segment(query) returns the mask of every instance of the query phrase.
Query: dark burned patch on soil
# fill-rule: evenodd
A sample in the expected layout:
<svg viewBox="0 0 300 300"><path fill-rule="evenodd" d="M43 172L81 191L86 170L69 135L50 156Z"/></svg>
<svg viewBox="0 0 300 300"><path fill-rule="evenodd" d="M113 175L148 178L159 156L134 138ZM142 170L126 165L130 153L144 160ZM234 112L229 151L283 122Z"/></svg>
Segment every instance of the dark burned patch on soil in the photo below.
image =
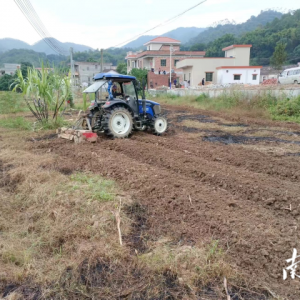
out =
<svg viewBox="0 0 300 300"><path fill-rule="evenodd" d="M6 286L5 287L2 296L4 298L15 292L23 297L22 299L35 300L41 299L42 294L41 291L40 287L30 287L30 285L24 285L10 284Z"/></svg>
<svg viewBox="0 0 300 300"><path fill-rule="evenodd" d="M296 152L298 153L286 153L285 156L291 156L298 157L299 156L300 158L300 152Z"/></svg>
<svg viewBox="0 0 300 300"><path fill-rule="evenodd" d="M170 299L183 299L184 296L188 296L188 292L184 286L180 285L177 274L170 270L164 270L160 273L155 273L136 261L129 256L122 261L110 259L109 257L95 258L92 260L86 259L75 269L68 268L60 280L60 285L64 290L64 294L69 299L78 299L84 295L79 292L77 293L73 286L83 287L88 293L92 293L96 299L155 299L159 300Z"/></svg>
<svg viewBox="0 0 300 300"><path fill-rule="evenodd" d="M198 121L204 123L217 123L217 121L205 115L178 115L180 116L176 116L175 121L179 123L184 121L185 120L191 120Z"/></svg>
<svg viewBox="0 0 300 300"><path fill-rule="evenodd" d="M16 174L16 175L12 177L8 172L10 170L14 168L15 167L11 164L7 164L5 165L0 159L0 188L2 188L6 191L11 193L15 192L16 189L19 183L21 183L24 179L22 175L20 174Z"/></svg>
<svg viewBox="0 0 300 300"><path fill-rule="evenodd" d="M219 123L218 124L218 125L228 127L248 127L249 125L238 123L236 124L232 123L234 124Z"/></svg>
<svg viewBox="0 0 300 300"><path fill-rule="evenodd" d="M148 238L146 232L148 228L147 223L147 211L146 207L145 207L140 204L136 202L130 205L126 205L124 208L125 213L127 214L129 218L133 220L132 227L130 234L124 237L125 241L131 249L133 254L136 250L139 253L145 253L147 250L147 242Z"/></svg>
<svg viewBox="0 0 300 300"><path fill-rule="evenodd" d="M74 170L74 169L67 165L62 164L58 164L57 163L53 164L42 164L41 163L40 168L45 169L57 171L64 175L69 175L73 174Z"/></svg>
<svg viewBox="0 0 300 300"><path fill-rule="evenodd" d="M206 136L201 139L204 141L213 142L217 142L225 144L250 144L262 142L271 142L291 144L295 144L300 145L300 141L292 141L281 139L280 139L273 137L251 137L239 135L223 134L225 135L216 135Z"/></svg>

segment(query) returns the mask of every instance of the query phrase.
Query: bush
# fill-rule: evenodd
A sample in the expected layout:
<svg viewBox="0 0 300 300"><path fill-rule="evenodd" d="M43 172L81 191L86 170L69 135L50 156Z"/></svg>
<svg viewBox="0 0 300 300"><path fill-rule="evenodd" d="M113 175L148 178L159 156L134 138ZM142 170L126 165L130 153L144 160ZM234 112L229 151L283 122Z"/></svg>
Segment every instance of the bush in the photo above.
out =
<svg viewBox="0 0 300 300"><path fill-rule="evenodd" d="M271 108L271 111L274 116L278 115L279 116L286 116L290 117L292 116L296 117L300 116L300 97L298 97L296 98L290 99L288 98L279 102Z"/></svg>
<svg viewBox="0 0 300 300"><path fill-rule="evenodd" d="M195 101L200 103L205 101L210 97L208 95L204 93L204 94L199 95L195 100Z"/></svg>

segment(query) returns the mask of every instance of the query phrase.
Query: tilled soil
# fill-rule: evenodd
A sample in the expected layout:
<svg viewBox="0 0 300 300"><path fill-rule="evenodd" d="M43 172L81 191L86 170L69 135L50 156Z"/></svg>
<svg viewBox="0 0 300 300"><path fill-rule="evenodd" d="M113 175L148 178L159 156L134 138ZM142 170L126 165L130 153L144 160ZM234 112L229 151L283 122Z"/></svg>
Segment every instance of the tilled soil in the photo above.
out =
<svg viewBox="0 0 300 300"><path fill-rule="evenodd" d="M180 243L193 245L211 238L218 239L229 255L231 264L235 266L252 285L268 289L273 293L288 299L300 299L300 279L282 281L283 268L287 267L286 260L291 258L293 248L300 249L299 233L300 209L300 182L299 157L300 146L291 139L274 140L271 131L268 139L251 139L247 134L247 144L255 143L257 149L244 147L243 140L239 143L224 143L205 138L197 133L204 133L200 128L193 128L189 134L180 124L182 120L188 119L221 124L216 118L221 115L203 115L190 109L185 110L168 106L167 116L171 124L169 132L159 138L148 132L134 132L131 138L115 140L100 136L98 144L85 143L76 145L64 140L41 140L30 143L32 151L44 153L49 150L57 155L57 167L72 171L81 170L91 171L113 179L142 206L147 208L147 234L153 240L167 236ZM295 154L278 156L260 151L259 147L278 147L289 142L299 149ZM272 126L272 122L258 120L252 123L268 126ZM292 124L291 128L295 136L300 130L300 126ZM244 126L243 119L231 126ZM248 119L245 130L249 130L252 125ZM223 132L219 132L220 136L226 135L226 123ZM235 138L240 138L240 131L237 135L231 134Z"/></svg>

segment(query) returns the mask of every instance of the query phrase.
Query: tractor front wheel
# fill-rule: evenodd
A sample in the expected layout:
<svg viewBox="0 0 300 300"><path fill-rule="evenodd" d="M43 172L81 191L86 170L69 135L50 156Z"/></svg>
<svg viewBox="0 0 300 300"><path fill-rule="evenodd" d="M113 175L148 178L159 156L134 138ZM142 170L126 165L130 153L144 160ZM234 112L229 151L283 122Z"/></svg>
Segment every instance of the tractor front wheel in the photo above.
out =
<svg viewBox="0 0 300 300"><path fill-rule="evenodd" d="M153 132L158 135L163 134L167 129L167 120L163 117L156 117L158 118L154 119L153 128Z"/></svg>
<svg viewBox="0 0 300 300"><path fill-rule="evenodd" d="M111 135L117 138L125 138L129 136L132 130L133 126L133 122L131 113L125 108L123 107L116 107L106 113L105 131L107 135Z"/></svg>

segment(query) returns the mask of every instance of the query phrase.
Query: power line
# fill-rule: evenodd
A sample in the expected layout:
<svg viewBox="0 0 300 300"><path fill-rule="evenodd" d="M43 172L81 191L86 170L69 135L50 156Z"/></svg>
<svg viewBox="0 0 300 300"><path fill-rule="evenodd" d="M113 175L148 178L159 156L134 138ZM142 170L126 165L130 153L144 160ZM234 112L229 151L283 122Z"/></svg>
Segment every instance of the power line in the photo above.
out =
<svg viewBox="0 0 300 300"><path fill-rule="evenodd" d="M23 14L25 16L32 26L45 42L50 48L56 52L56 53L61 54L60 50L50 43L49 39L46 37L44 32L40 29L36 23L36 20L32 19L30 15L30 13L25 5L22 1L16 0L15 0L15 4L16 3Z"/></svg>
<svg viewBox="0 0 300 300"><path fill-rule="evenodd" d="M66 52L60 49L59 46L55 45L47 35L51 36L41 21L38 17L37 13L32 11L33 7L29 1L27 3L22 1L23 0L15 0L15 2L23 14L27 19L28 20L35 30L41 37L49 47L57 53L62 55L66 55ZM28 6L31 5L32 9Z"/></svg>
<svg viewBox="0 0 300 300"><path fill-rule="evenodd" d="M23 5L27 10L27 14L28 16L32 21L35 24L34 28L42 35L44 41L55 51L62 55L66 55L66 52L62 50L59 46L52 42L55 40L52 41L50 33L47 30L41 21L38 17L35 11L33 12L31 8L30 9L29 4L31 5L29 0L23 0ZM54 50L53 48L54 46Z"/></svg>
<svg viewBox="0 0 300 300"><path fill-rule="evenodd" d="M51 37L51 35L46 28L40 19L34 8L31 3L30 0L22 0L25 2L25 6L27 4L28 9L31 11L32 15L33 15L40 26L40 27L43 31L47 37ZM60 52L65 53L66 53L66 51L60 47L56 40L53 37L53 40L52 40L48 38L48 39L52 45L53 44Z"/></svg>
<svg viewBox="0 0 300 300"><path fill-rule="evenodd" d="M125 41L114 46L112 47L117 47L128 42L137 38L159 27L163 26L180 17L184 14L193 9L199 6L208 0L204 0L200 2L186 10L179 14L167 20L144 32L133 37L132 38Z"/></svg>

